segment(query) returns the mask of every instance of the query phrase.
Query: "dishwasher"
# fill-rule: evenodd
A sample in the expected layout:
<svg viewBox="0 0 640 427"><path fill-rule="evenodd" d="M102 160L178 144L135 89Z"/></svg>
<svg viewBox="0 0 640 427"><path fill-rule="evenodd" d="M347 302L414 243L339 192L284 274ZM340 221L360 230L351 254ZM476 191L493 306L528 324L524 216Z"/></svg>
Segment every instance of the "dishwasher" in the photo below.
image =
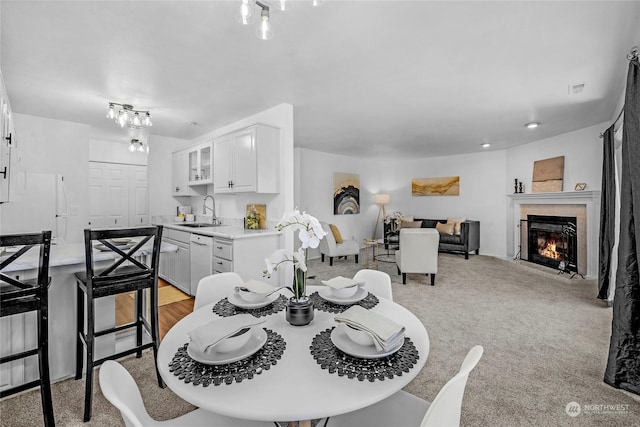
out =
<svg viewBox="0 0 640 427"><path fill-rule="evenodd" d="M190 286L190 291L191 295L195 295L199 281L204 277L213 274L212 264L213 262L213 237L206 236L195 234L191 234L190 239L190 267L191 271Z"/></svg>

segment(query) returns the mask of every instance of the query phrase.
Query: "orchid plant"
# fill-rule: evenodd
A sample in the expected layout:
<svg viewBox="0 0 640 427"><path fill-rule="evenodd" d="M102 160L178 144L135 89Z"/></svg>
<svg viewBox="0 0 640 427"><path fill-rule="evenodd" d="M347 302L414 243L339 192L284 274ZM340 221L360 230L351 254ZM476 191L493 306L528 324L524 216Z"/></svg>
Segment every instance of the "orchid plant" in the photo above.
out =
<svg viewBox="0 0 640 427"><path fill-rule="evenodd" d="M305 295L306 290L307 268L306 262L308 248L317 248L321 239L327 234L323 229L319 221L314 217L304 212L301 214L297 209L292 212L284 215L275 227L280 231L289 228L293 230L298 230L298 234L301 244L300 248L296 251L292 253L288 253L285 249L279 249L272 253L271 256L265 259L266 267L264 271L264 276L268 277L282 265L289 262L293 264L294 272L294 281L292 287L287 289L292 291L297 302Z"/></svg>

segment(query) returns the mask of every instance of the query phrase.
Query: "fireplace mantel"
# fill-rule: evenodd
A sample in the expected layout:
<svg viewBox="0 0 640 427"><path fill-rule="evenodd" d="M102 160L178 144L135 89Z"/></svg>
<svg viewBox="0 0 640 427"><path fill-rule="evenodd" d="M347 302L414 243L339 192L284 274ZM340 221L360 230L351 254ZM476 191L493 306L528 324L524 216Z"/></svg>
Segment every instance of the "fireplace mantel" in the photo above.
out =
<svg viewBox="0 0 640 427"><path fill-rule="evenodd" d="M534 193L524 193L508 194L507 196L510 200L509 208L512 212L512 227L517 228L520 220L521 210L522 205L583 205L586 207L587 243L587 278L597 278L600 207L601 191L568 191L566 192ZM519 244L518 239L514 236L513 240L514 246L514 253L517 253Z"/></svg>
<svg viewBox="0 0 640 427"><path fill-rule="evenodd" d="M571 191L569 192L530 193L518 193L506 195L511 199L518 204L543 204L564 203L573 204L580 203L580 200L587 201L597 200L599 204L601 191Z"/></svg>

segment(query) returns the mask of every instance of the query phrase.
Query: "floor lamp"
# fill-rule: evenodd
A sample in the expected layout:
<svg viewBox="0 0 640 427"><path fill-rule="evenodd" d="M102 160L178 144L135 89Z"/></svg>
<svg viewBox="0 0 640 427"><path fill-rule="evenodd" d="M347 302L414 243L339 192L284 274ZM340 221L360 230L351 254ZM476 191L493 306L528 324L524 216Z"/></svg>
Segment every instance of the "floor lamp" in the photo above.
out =
<svg viewBox="0 0 640 427"><path fill-rule="evenodd" d="M390 194L384 193L380 193L375 195L374 196L374 202L379 205L379 210L378 214L374 228L373 235L373 239L375 240L377 229L377 227L381 214L384 222L384 217L386 217L385 205L390 203L391 199Z"/></svg>

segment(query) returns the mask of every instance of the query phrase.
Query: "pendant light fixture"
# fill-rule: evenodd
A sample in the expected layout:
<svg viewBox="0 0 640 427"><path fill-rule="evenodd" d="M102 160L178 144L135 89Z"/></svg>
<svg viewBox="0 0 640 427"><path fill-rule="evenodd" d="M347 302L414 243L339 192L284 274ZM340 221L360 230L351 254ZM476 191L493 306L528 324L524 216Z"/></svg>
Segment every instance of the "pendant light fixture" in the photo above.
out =
<svg viewBox="0 0 640 427"><path fill-rule="evenodd" d="M128 104L118 104L120 103L109 102L108 112L106 116L109 119L114 120L122 127L151 127L152 125L151 116L149 110L140 110L134 109L132 105Z"/></svg>
<svg viewBox="0 0 640 427"><path fill-rule="evenodd" d="M243 25L251 25L256 19L258 15L257 21L256 32L257 37L263 40L271 40L274 36L271 20L270 8L282 12L290 10L294 0L237 0L237 7L235 11L235 17L236 21ZM323 5L325 0L312 0L311 5L317 7ZM260 10L256 10L258 6Z"/></svg>
<svg viewBox="0 0 640 427"><path fill-rule="evenodd" d="M129 151L132 152L149 152L149 146L142 141L138 139L132 139L130 140Z"/></svg>
<svg viewBox="0 0 640 427"><path fill-rule="evenodd" d="M254 12L255 4L255 0L240 0L240 5L236 11L236 21L243 25L249 25L253 23L255 15Z"/></svg>
<svg viewBox="0 0 640 427"><path fill-rule="evenodd" d="M257 26L256 30L256 34L260 39L265 40L271 40L273 37L273 32L271 24L270 19L269 7L257 1L256 4L262 8L260 19Z"/></svg>

